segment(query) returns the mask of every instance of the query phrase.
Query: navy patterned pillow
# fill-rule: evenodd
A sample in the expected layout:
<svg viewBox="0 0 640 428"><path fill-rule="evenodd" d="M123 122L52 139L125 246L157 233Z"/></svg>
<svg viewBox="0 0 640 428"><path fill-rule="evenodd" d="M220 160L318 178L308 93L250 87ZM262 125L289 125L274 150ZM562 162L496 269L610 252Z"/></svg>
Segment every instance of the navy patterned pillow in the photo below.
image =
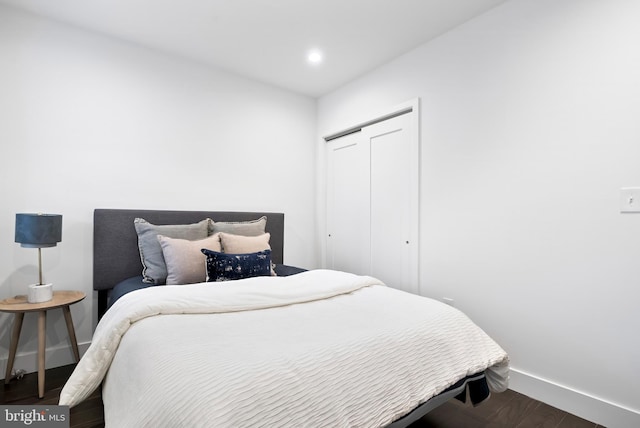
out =
<svg viewBox="0 0 640 428"><path fill-rule="evenodd" d="M228 254L205 249L201 249L202 253L206 256L206 260L207 282L234 280L258 276L271 276L271 250L264 250L256 253L240 254Z"/></svg>

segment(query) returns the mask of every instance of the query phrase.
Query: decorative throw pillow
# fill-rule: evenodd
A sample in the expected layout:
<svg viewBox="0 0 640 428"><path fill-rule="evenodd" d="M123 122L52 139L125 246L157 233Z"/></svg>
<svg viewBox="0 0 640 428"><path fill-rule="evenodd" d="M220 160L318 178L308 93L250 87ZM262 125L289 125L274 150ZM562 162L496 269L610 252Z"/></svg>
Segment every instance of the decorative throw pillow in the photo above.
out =
<svg viewBox="0 0 640 428"><path fill-rule="evenodd" d="M246 236L236 235L220 232L220 238L223 252L231 254L243 254L256 252L271 249L269 242L270 238L270 234L266 233L256 236ZM271 275L276 277L275 267L272 263Z"/></svg>
<svg viewBox="0 0 640 428"><path fill-rule="evenodd" d="M211 221L210 234L221 232L224 232L237 235L250 236L257 236L265 233L267 218L268 217L264 216L256 220L240 222L219 222Z"/></svg>
<svg viewBox="0 0 640 428"><path fill-rule="evenodd" d="M260 276L271 276L271 250L266 250L258 252L246 254L227 254L213 251L206 249L201 250L206 257L207 282L234 280Z"/></svg>
<svg viewBox="0 0 640 428"><path fill-rule="evenodd" d="M192 240L203 239L208 236L208 227L210 220L206 219L194 224L174 225L154 225L141 218L135 218L134 224L138 237L138 245L143 269L142 273L143 277L143 282L154 284L164 284L167 274L166 267L161 246L157 238L159 234L172 238Z"/></svg>
<svg viewBox="0 0 640 428"><path fill-rule="evenodd" d="M193 241L182 239L169 238L162 235L158 235L158 239L162 248L163 255L167 270L166 285L174 285L204 282L206 279L205 255L200 250L204 248L215 251L222 252L221 247L219 234L215 234L207 238Z"/></svg>
<svg viewBox="0 0 640 428"><path fill-rule="evenodd" d="M270 238L270 233L265 233L255 236L245 236L221 232L219 233L223 251L226 253L235 254L243 254L256 252L268 249L271 249L269 242Z"/></svg>

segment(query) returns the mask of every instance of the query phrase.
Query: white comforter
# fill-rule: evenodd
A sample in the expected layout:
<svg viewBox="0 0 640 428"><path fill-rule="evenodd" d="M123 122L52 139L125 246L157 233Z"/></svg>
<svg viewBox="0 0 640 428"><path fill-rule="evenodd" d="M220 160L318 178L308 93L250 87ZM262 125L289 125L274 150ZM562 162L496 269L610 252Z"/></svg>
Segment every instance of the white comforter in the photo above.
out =
<svg viewBox="0 0 640 428"><path fill-rule="evenodd" d="M439 302L386 287L374 278L318 269L289 277L263 277L225 283L146 288L124 296L105 315L96 329L92 343L61 392L60 404L74 406L91 394L104 379L103 394L106 425L116 427L374 427L385 426L465 376L487 369L489 386L498 392L507 388L508 366L506 353L478 327L459 311Z"/></svg>

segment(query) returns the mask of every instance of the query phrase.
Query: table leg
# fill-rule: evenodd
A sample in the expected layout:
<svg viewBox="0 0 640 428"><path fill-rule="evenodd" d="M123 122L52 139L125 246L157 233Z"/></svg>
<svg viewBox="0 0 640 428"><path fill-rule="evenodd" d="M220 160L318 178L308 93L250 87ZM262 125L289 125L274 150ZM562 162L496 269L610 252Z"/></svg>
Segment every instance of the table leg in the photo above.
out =
<svg viewBox="0 0 640 428"><path fill-rule="evenodd" d="M76 337L69 306L68 305L62 307L67 327L68 332L76 362L79 362L80 358Z"/></svg>
<svg viewBox="0 0 640 428"><path fill-rule="evenodd" d="M39 311L38 320L38 386L39 398L44 398L45 378L45 356L46 334L46 310L42 310L44 311Z"/></svg>
<svg viewBox="0 0 640 428"><path fill-rule="evenodd" d="M13 328L10 345L10 350L8 359L7 364L5 378L5 384L9 384L12 377L12 371L21 329L23 322L24 316L24 312L16 312L15 315Z"/></svg>

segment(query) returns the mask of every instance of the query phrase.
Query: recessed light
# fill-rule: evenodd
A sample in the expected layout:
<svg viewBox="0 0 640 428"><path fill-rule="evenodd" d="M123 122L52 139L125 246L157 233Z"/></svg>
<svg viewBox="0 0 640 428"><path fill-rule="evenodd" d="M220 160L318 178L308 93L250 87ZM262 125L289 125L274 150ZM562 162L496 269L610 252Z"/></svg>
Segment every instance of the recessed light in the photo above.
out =
<svg viewBox="0 0 640 428"><path fill-rule="evenodd" d="M320 64L323 60L323 56L321 52L317 50L313 50L308 53L307 59L309 63L314 64Z"/></svg>

